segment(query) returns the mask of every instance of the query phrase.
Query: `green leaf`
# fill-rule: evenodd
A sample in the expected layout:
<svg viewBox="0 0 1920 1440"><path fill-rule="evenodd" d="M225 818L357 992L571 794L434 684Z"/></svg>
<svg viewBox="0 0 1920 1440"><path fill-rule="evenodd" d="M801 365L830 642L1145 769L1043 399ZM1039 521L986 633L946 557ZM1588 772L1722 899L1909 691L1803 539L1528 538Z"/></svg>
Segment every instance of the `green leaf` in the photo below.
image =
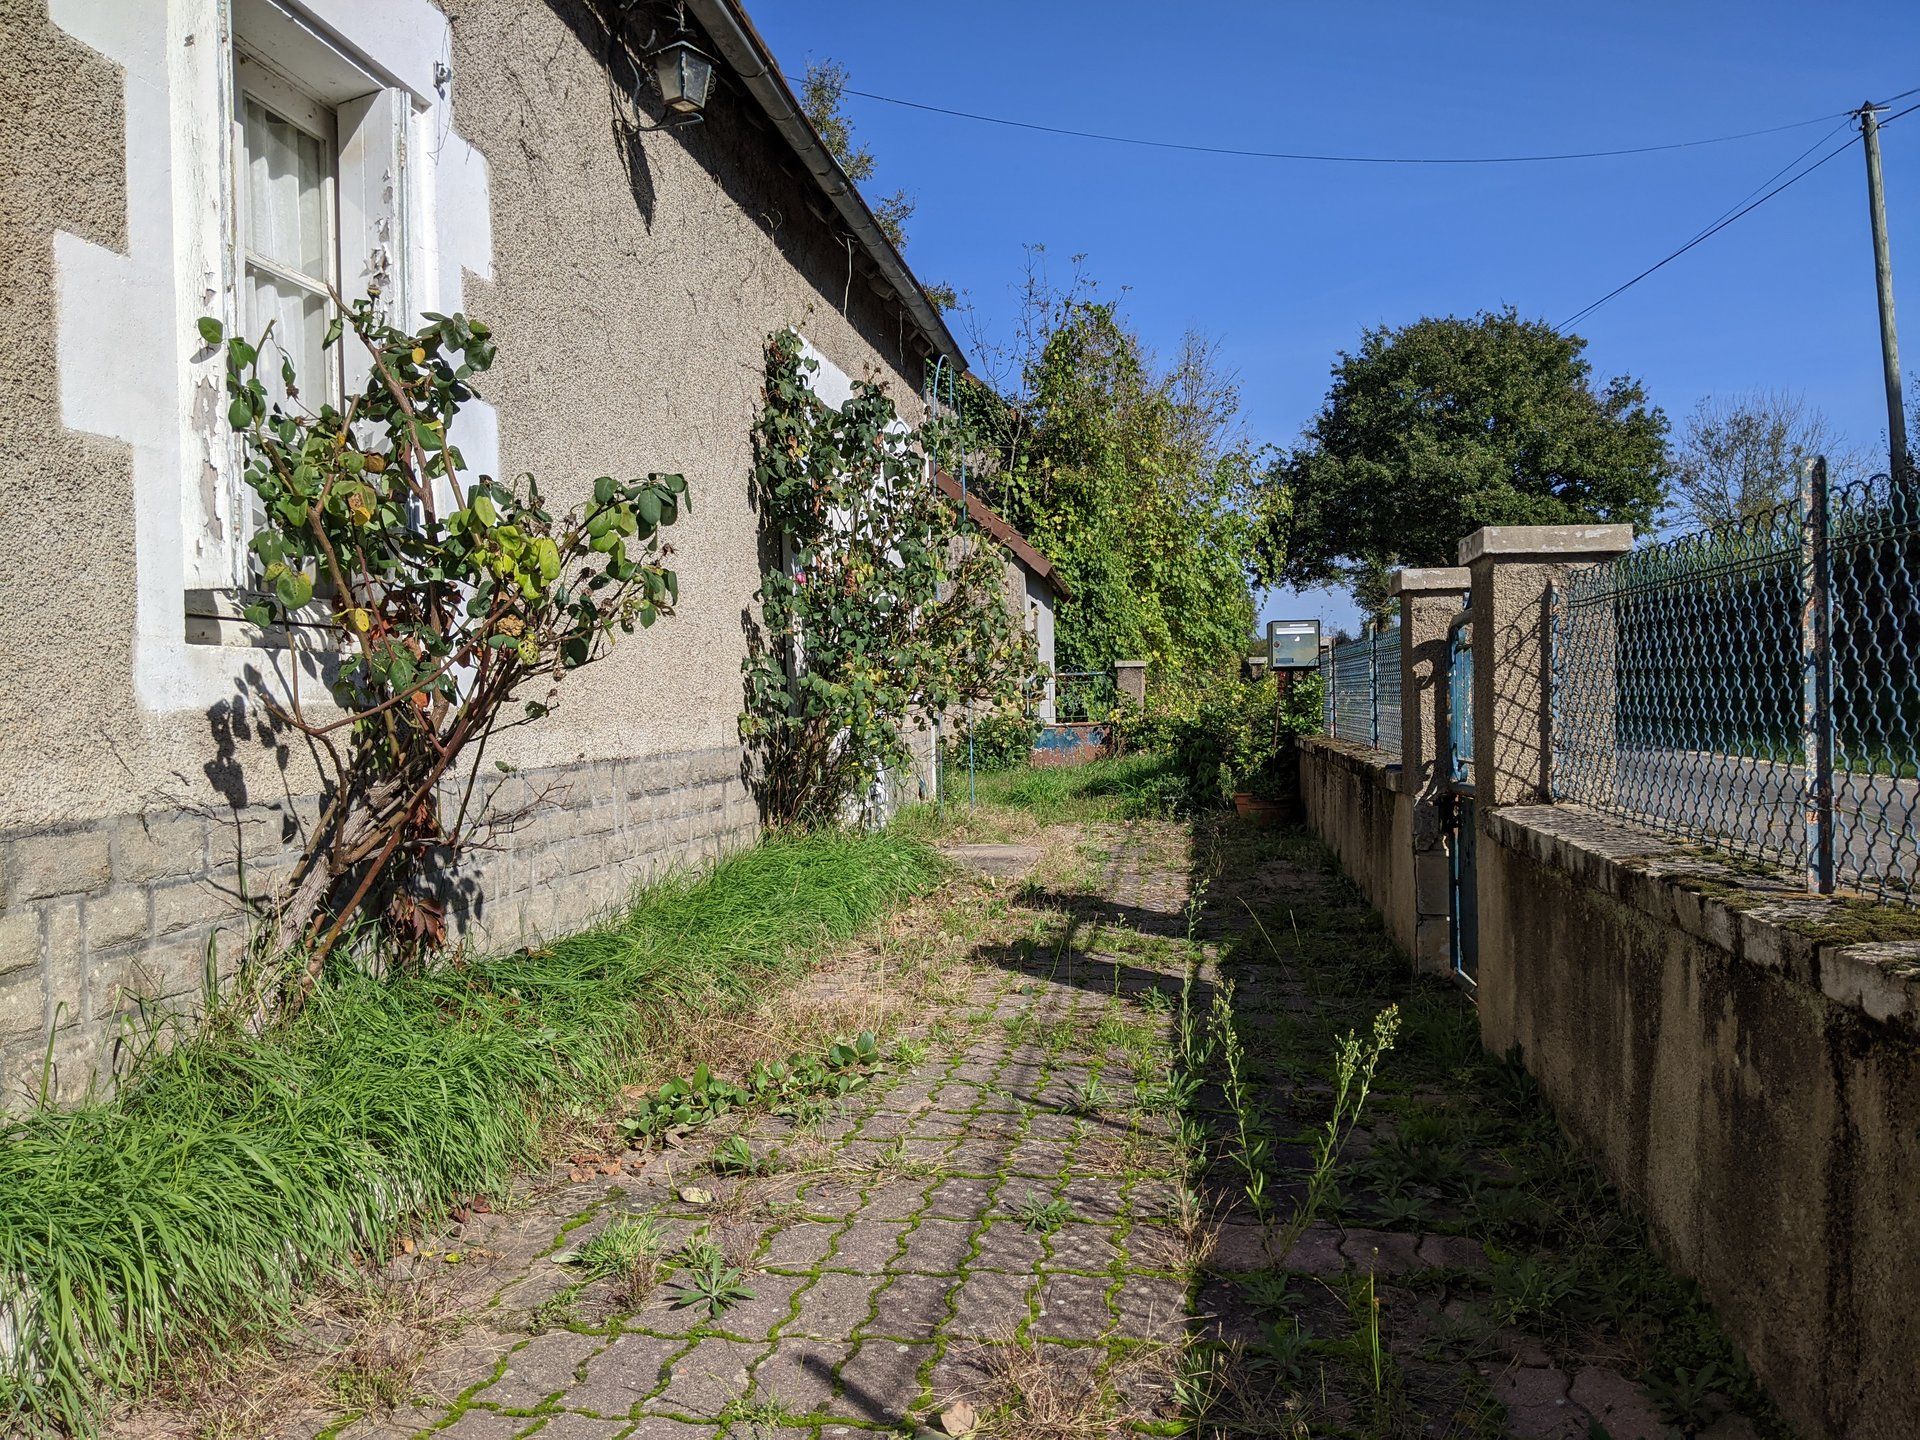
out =
<svg viewBox="0 0 1920 1440"><path fill-rule="evenodd" d="M201 317L197 322L198 331L204 342L209 346L221 344L224 334L224 328L222 322L212 317Z"/></svg>
<svg viewBox="0 0 1920 1440"><path fill-rule="evenodd" d="M240 396L234 399L230 405L228 413L228 418L231 428L238 430L244 430L252 424L254 417L253 408L246 397Z"/></svg>
<svg viewBox="0 0 1920 1440"><path fill-rule="evenodd" d="M281 575L275 582L275 592L284 607L289 610L296 610L306 605L312 598L314 586L313 579L300 571Z"/></svg>

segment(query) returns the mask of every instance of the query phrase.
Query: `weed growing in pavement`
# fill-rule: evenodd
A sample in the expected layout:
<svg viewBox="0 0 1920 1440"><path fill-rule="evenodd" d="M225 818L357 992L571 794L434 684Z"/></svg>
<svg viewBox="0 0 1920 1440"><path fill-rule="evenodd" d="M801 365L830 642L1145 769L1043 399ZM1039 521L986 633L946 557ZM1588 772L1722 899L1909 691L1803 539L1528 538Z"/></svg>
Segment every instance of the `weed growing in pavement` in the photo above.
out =
<svg viewBox="0 0 1920 1440"><path fill-rule="evenodd" d="M881 1064L876 1037L867 1030L850 1039L837 1041L817 1055L792 1055L785 1061L755 1063L741 1084L715 1076L703 1062L691 1074L663 1082L653 1093L638 1100L619 1125L622 1136L632 1142L676 1135L710 1122L738 1107L759 1105L778 1115L793 1115L801 1104L822 1097L838 1101L864 1085Z"/></svg>
<svg viewBox="0 0 1920 1440"><path fill-rule="evenodd" d="M1015 1214L1025 1230L1047 1235L1054 1233L1075 1216L1070 1203L1062 1197L1044 1199L1036 1192L1031 1190Z"/></svg>
<svg viewBox="0 0 1920 1440"><path fill-rule="evenodd" d="M1214 995L1210 1025L1225 1066L1224 1088L1228 1104L1232 1107L1236 1131L1233 1158L1244 1174L1243 1187L1247 1200L1263 1223L1267 1218L1272 1203L1266 1191L1271 1142L1260 1129L1247 1080L1244 1049L1234 1020L1233 1003L1234 987L1229 980Z"/></svg>
<svg viewBox="0 0 1920 1440"><path fill-rule="evenodd" d="M747 1286L741 1271L725 1263L724 1258L716 1251L706 1258L706 1263L698 1268L688 1267L673 1287L672 1307L703 1310L710 1321L740 1301L757 1298L756 1292Z"/></svg>
<svg viewBox="0 0 1920 1440"><path fill-rule="evenodd" d="M733 1135L719 1142L710 1155L708 1164L716 1175L751 1176L765 1173L768 1167L766 1160L754 1153L748 1141L743 1136Z"/></svg>
<svg viewBox="0 0 1920 1440"><path fill-rule="evenodd" d="M1290 1254L1307 1228L1335 1192L1337 1162L1364 1109L1382 1057L1393 1048L1399 1027L1398 1006L1389 1005L1375 1016L1369 1038L1363 1041L1352 1031L1337 1041L1334 1054L1332 1112L1316 1134L1311 1168L1304 1193L1273 1251L1282 1260Z"/></svg>

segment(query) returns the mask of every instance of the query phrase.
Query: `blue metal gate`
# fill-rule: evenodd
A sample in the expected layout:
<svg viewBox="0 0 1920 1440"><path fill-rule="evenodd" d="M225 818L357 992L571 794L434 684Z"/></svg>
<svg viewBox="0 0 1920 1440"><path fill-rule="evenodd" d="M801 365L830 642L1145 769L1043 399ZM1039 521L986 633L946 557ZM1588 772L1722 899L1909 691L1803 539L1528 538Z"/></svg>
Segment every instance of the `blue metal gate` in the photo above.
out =
<svg viewBox="0 0 1920 1440"><path fill-rule="evenodd" d="M1444 839L1448 859L1450 956L1454 975L1470 988L1477 980L1477 886L1473 751L1473 659L1470 621L1465 610L1450 628L1447 698L1449 743L1444 772L1447 793Z"/></svg>

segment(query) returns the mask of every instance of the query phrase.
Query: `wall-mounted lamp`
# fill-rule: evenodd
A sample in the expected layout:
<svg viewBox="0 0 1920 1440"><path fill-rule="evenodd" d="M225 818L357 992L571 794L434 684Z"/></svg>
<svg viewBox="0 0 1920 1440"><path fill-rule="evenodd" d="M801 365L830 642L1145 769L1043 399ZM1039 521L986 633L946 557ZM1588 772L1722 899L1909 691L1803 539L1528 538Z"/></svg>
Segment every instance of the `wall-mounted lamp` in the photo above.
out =
<svg viewBox="0 0 1920 1440"><path fill-rule="evenodd" d="M666 124L689 124L702 122L712 82L714 61L685 39L674 39L655 50L650 57L667 111Z"/></svg>

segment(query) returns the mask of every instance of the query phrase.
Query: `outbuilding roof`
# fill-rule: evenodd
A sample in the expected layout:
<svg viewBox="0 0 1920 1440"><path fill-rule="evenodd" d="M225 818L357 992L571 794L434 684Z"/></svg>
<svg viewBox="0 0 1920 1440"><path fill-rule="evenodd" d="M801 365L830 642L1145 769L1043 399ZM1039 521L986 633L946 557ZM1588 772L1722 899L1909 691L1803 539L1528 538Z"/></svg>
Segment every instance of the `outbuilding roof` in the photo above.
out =
<svg viewBox="0 0 1920 1440"><path fill-rule="evenodd" d="M1010 551L1025 568L1043 580L1062 599L1071 599L1071 588L1058 573L1052 561L1035 547L1015 528L971 491L966 490L964 496L968 519ZM963 489L959 482L945 470L935 470L935 481L942 492L957 504L963 500Z"/></svg>

